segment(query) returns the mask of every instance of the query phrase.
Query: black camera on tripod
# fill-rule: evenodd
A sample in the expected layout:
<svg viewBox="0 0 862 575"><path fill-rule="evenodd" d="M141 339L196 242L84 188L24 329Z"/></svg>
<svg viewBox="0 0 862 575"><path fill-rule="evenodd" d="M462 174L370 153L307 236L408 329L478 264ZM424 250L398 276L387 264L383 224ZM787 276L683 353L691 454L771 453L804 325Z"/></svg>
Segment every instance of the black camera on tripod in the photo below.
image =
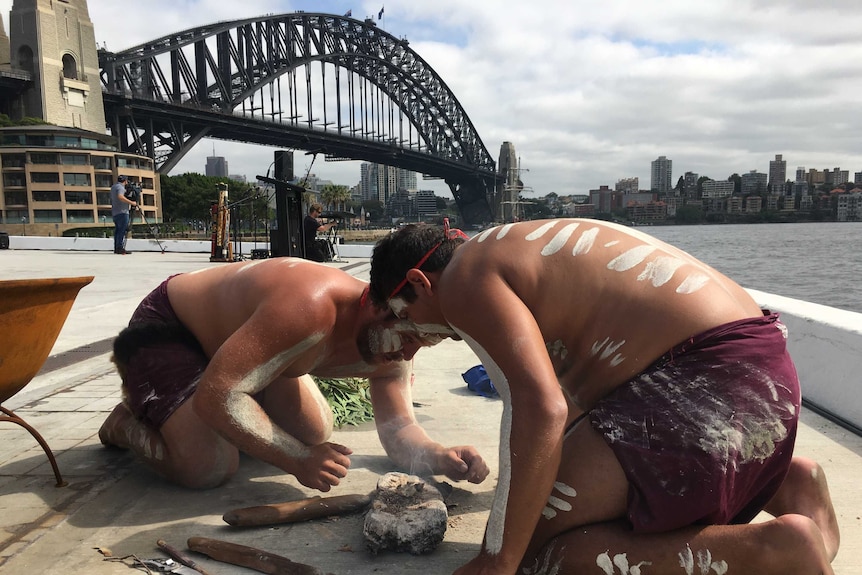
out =
<svg viewBox="0 0 862 575"><path fill-rule="evenodd" d="M124 196L128 199L139 204L140 205L141 191L142 189L140 184L134 184L133 182L127 181L125 187Z"/></svg>

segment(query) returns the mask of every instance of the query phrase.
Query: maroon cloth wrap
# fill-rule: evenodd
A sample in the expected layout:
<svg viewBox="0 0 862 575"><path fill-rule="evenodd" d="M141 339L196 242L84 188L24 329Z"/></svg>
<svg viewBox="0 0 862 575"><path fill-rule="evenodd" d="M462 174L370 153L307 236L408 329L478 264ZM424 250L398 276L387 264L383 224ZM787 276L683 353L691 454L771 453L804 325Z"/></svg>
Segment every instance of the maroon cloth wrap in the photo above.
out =
<svg viewBox="0 0 862 575"><path fill-rule="evenodd" d="M628 517L635 532L664 532L695 524L734 524L750 522L776 492L786 476L794 448L801 397L796 369L786 350L786 329L775 314L765 311L763 316L732 322L699 334L674 347L649 368L601 400L589 413L590 422L612 448L629 480Z"/></svg>
<svg viewBox="0 0 862 575"><path fill-rule="evenodd" d="M167 292L168 278L154 290L141 302L131 318L129 325L118 337L134 340L129 346L133 349L128 359L123 383L125 403L132 413L140 420L157 429L194 393L200 377L207 365L208 359L191 333L179 321L170 303ZM115 342L115 356L117 356L117 346Z"/></svg>

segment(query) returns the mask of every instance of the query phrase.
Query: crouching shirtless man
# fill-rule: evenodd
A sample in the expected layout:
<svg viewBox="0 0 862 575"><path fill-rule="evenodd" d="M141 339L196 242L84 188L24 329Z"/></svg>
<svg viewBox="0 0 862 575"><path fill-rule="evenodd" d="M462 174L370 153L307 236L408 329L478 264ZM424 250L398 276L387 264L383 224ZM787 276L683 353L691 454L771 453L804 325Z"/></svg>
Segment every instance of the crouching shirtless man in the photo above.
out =
<svg viewBox="0 0 862 575"><path fill-rule="evenodd" d="M368 377L378 435L387 453L396 464L417 474L443 474L452 479L479 483L488 475L488 467L473 446L447 448L429 438L414 416L411 397L412 357L421 345L440 340L436 335L395 328L397 322L389 310L378 308L366 301L367 283L335 268L291 257L225 265L170 277L144 299L114 343L114 359L123 382L124 399L102 425L99 434L103 443L131 449L167 479L188 487L207 488L222 484L236 472L240 450L294 475L304 486L326 492L348 474L350 448L327 441L333 429L333 413L309 374L324 377Z"/></svg>
<svg viewBox="0 0 862 575"><path fill-rule="evenodd" d="M376 244L372 260L370 296L422 330L448 333L467 342L483 362L503 400L499 479L480 554L455 573L509 575L594 573L715 575L734 574L829 574L839 543L838 527L822 469L813 461L792 457L800 405L799 381L786 347L787 330L775 313L762 310L741 286L686 253L635 230L593 220L560 219L506 225L488 230L468 241L435 227L410 225ZM775 518L762 523L749 523L763 509Z"/></svg>

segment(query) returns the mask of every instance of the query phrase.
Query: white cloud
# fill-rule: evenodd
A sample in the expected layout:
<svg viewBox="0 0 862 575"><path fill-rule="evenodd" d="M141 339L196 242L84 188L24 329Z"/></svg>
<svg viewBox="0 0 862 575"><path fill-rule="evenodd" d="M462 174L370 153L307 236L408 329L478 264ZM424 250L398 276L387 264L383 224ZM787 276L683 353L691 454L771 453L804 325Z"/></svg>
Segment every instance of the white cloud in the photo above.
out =
<svg viewBox="0 0 862 575"><path fill-rule="evenodd" d="M118 50L197 25L299 9L342 14L351 8L355 17L375 16L384 4L383 30L410 40L410 46L442 77L466 111L488 149L496 159L502 141L513 142L526 170L522 179L539 194L551 192L578 193L636 175L644 189L649 186L650 161L663 154L674 161L674 180L686 170L717 178L756 169L764 173L775 154L783 154L790 175L797 166L862 171L857 141L860 119L858 97L862 83L862 40L856 32L862 22L855 0L820 2L812 0L716 0L712 2L611 0L534 0L530 2L507 0L403 0L380 2L246 0L242 3L219 0L89 0L89 9L99 42ZM273 149L216 141L216 154L226 156L233 171L252 177L267 170ZM325 163L319 158L311 170L320 176L351 186L359 180L358 163ZM189 153L175 171L202 171L214 143L205 140ZM13 0L0 0L5 22ZM297 155L296 167L299 172L311 157ZM441 191L446 187L437 182L428 186Z"/></svg>

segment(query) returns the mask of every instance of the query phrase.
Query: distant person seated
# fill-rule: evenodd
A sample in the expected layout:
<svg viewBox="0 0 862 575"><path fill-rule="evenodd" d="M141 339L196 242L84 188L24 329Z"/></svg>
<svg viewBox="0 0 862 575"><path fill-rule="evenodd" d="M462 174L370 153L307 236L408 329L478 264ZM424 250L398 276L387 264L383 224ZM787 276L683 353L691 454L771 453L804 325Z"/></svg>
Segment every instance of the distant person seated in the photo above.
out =
<svg viewBox="0 0 862 575"><path fill-rule="evenodd" d="M332 248L327 240L322 238L317 238L317 232L328 232L335 223L322 224L318 219L322 211L322 205L318 203L313 203L309 209L309 214L304 218L303 225L303 241L305 248L305 258L319 262L330 261L333 256L333 252Z"/></svg>

